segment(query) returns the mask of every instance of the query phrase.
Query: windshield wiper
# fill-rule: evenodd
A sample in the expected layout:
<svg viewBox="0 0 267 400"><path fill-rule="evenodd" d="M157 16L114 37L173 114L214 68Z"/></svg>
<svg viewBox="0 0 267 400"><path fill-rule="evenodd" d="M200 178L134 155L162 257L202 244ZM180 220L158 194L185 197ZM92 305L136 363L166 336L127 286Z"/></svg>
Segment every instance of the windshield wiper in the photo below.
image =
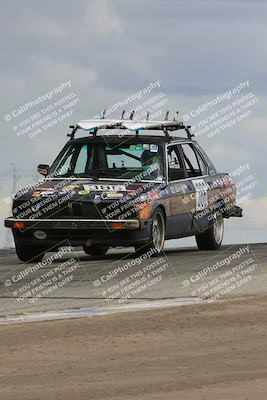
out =
<svg viewBox="0 0 267 400"><path fill-rule="evenodd" d="M80 173L82 174L73 174L74 177L80 178L84 178L98 181L99 179L99 177L95 175L89 175L85 173Z"/></svg>
<svg viewBox="0 0 267 400"><path fill-rule="evenodd" d="M66 174L58 176L58 177L63 178L73 177L76 178L85 178L98 181L99 179L99 177L98 176L94 176L85 174L80 174L66 173Z"/></svg>

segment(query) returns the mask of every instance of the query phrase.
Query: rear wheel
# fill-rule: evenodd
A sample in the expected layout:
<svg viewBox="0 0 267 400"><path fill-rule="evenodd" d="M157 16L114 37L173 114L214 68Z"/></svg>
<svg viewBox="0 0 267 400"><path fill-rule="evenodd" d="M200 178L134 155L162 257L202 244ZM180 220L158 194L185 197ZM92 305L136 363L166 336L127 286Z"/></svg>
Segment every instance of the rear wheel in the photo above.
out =
<svg viewBox="0 0 267 400"><path fill-rule="evenodd" d="M224 221L223 217L221 213L216 212L213 217L213 221L211 226L203 233L196 235L196 239L197 245L200 250L215 250L220 248L223 239L224 227Z"/></svg>
<svg viewBox="0 0 267 400"><path fill-rule="evenodd" d="M98 245L86 246L84 244L83 248L84 252L89 255L98 256L102 256L106 254L109 248L109 246L102 246Z"/></svg>
<svg viewBox="0 0 267 400"><path fill-rule="evenodd" d="M38 262L42 260L44 256L44 250L43 248L39 246L27 245L23 245L19 243L15 243L16 252L17 256L21 261L26 262Z"/></svg>
<svg viewBox="0 0 267 400"><path fill-rule="evenodd" d="M160 255L162 251L164 246L165 236L165 221L164 216L162 211L159 208L154 211L152 218L151 230L150 235L150 239L148 243L144 245L139 246L135 246L135 249L137 253L144 253L150 250L151 251L152 249L152 257L155 256L153 257Z"/></svg>

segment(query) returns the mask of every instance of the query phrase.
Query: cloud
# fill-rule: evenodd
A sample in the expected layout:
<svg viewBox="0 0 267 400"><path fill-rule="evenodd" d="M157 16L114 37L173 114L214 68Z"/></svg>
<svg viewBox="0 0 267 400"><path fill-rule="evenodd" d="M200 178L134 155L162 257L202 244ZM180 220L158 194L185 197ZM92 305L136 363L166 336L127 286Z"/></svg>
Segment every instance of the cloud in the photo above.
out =
<svg viewBox="0 0 267 400"><path fill-rule="evenodd" d="M78 27L78 33L83 33L88 35L88 32L93 33L97 36L106 36L113 32L117 32L122 33L123 31L121 21L117 14L114 12L114 8L112 6L112 1L108 0L93 0L88 3L84 16L83 15L81 23Z"/></svg>

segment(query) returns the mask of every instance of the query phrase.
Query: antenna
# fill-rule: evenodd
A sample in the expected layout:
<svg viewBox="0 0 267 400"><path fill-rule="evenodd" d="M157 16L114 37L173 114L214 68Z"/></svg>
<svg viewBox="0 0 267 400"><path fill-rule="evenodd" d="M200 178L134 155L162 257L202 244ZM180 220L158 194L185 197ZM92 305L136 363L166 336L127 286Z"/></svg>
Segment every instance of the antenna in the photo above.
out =
<svg viewBox="0 0 267 400"><path fill-rule="evenodd" d="M169 109L166 113L165 118L166 122L168 119L169 113Z"/></svg>
<svg viewBox="0 0 267 400"><path fill-rule="evenodd" d="M147 122L149 119L150 112L148 110L146 118Z"/></svg>
<svg viewBox="0 0 267 400"><path fill-rule="evenodd" d="M176 116L178 117L179 111L178 109L176 112ZM174 116L174 121L176 121L176 118Z"/></svg>
<svg viewBox="0 0 267 400"><path fill-rule="evenodd" d="M135 113L135 111L133 110L130 115L130 118L128 119L133 120L133 117Z"/></svg>
<svg viewBox="0 0 267 400"><path fill-rule="evenodd" d="M125 108L122 112L121 118L123 121L125 113Z"/></svg>

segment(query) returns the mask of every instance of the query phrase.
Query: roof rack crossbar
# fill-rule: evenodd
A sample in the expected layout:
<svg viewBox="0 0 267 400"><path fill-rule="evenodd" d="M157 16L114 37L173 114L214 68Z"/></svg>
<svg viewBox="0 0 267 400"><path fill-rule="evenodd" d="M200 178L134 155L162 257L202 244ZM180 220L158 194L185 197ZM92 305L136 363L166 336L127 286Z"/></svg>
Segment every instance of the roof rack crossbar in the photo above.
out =
<svg viewBox="0 0 267 400"><path fill-rule="evenodd" d="M78 121L76 125L72 125L69 127L73 130L67 135L73 140L78 129L82 129L87 131L87 132L95 137L100 129L123 129L135 132L136 135L138 135L140 130L142 131L157 130L162 131L167 139L170 140L170 132L183 129L185 130L188 139L191 140L194 135L190 130L191 126L190 125L186 125L181 121L176 120L172 121L168 120L157 121L153 120L139 120L141 121L130 119L123 119L124 113L121 119L116 120L106 119L96 119Z"/></svg>

